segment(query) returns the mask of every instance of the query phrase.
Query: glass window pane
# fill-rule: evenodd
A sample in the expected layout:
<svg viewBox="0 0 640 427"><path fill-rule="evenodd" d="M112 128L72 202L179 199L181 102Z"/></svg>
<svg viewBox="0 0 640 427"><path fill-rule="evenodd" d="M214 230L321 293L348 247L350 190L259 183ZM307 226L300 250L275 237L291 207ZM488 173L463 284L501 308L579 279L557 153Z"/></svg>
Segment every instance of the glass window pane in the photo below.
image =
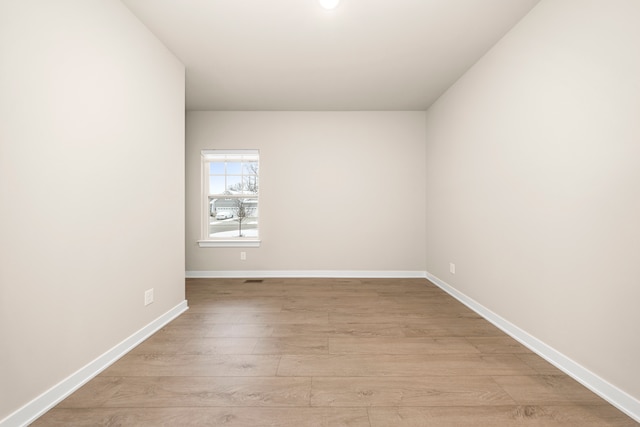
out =
<svg viewBox="0 0 640 427"><path fill-rule="evenodd" d="M236 194L242 191L241 178L240 176L227 176L227 186L226 190L230 191L232 194Z"/></svg>
<svg viewBox="0 0 640 427"><path fill-rule="evenodd" d="M256 176L244 176L243 179L243 194L257 194L258 192L258 177Z"/></svg>
<svg viewBox="0 0 640 427"><path fill-rule="evenodd" d="M258 173L258 163L256 162L245 162L243 165L243 173L246 175L257 175Z"/></svg>
<svg viewBox="0 0 640 427"><path fill-rule="evenodd" d="M212 199L212 206L211 210L212 214L209 219L209 237L216 238L224 238L243 237L258 238L258 200L254 198L252 199Z"/></svg>
<svg viewBox="0 0 640 427"><path fill-rule="evenodd" d="M213 174L223 174L225 173L224 168L224 163L222 162L213 162L209 163L210 167L209 168L210 172L208 173Z"/></svg>
<svg viewBox="0 0 640 427"><path fill-rule="evenodd" d="M227 162L226 165L227 168L226 173L229 174L240 175L242 171L241 164L240 162Z"/></svg>
<svg viewBox="0 0 640 427"><path fill-rule="evenodd" d="M225 190L225 177L223 176L210 176L209 179L209 194L223 194Z"/></svg>

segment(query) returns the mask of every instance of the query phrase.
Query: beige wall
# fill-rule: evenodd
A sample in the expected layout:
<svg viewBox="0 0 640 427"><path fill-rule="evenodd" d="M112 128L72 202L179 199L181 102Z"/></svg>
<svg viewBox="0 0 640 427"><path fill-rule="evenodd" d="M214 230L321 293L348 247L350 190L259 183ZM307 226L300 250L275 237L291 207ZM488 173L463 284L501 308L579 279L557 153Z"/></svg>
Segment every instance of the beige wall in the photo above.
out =
<svg viewBox="0 0 640 427"><path fill-rule="evenodd" d="M425 179L424 112L188 112L187 117L187 271L298 271L313 270L336 271L424 271L425 250L424 245ZM261 163L260 228L262 243L261 248L200 248L196 245L200 232L200 149L247 148L260 149ZM240 261L239 251L247 251L247 261Z"/></svg>
<svg viewBox="0 0 640 427"><path fill-rule="evenodd" d="M640 2L633 0L592 1L574 0L544 0L427 112L427 270L477 301L639 400L640 396L640 340L636 339L640 316L638 308L640 267L640 77ZM449 274L449 262L456 263L457 274Z"/></svg>
<svg viewBox="0 0 640 427"><path fill-rule="evenodd" d="M88 363L184 300L184 67L148 32L119 1L107 0L18 0L0 2L0 118L0 392L0 420ZM155 304L143 307L144 289L155 288Z"/></svg>

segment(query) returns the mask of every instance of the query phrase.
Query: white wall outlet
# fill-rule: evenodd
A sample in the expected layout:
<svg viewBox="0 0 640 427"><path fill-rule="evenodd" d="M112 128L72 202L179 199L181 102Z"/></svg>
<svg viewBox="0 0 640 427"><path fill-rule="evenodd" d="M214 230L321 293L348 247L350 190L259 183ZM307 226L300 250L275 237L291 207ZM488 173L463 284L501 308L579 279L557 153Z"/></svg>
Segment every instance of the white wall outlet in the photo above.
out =
<svg viewBox="0 0 640 427"><path fill-rule="evenodd" d="M242 251L240 253L240 259L242 260L246 260L246 252Z"/></svg>
<svg viewBox="0 0 640 427"><path fill-rule="evenodd" d="M154 302L154 289L152 288L150 289L145 291L144 296L144 305L146 306Z"/></svg>
<svg viewBox="0 0 640 427"><path fill-rule="evenodd" d="M451 274L455 274L456 272L456 268L454 263L450 263L449 267L450 271Z"/></svg>

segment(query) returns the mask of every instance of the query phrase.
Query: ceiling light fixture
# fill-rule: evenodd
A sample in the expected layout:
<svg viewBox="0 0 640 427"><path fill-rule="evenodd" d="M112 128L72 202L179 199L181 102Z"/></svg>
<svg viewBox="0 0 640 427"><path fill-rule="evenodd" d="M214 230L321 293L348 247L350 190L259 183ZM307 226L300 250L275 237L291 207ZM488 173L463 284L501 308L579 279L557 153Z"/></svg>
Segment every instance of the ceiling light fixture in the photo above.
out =
<svg viewBox="0 0 640 427"><path fill-rule="evenodd" d="M340 1L341 0L319 0L320 5L324 8L324 9L329 10L335 9L338 5Z"/></svg>

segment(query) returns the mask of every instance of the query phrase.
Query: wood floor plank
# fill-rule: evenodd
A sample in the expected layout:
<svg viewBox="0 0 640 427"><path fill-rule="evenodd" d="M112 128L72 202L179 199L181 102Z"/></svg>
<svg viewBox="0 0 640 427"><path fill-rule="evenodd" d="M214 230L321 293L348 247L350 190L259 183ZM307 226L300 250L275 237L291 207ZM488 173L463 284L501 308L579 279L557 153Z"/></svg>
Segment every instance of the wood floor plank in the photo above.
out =
<svg viewBox="0 0 640 427"><path fill-rule="evenodd" d="M184 407L226 407L270 406L274 407L301 406L308 406L310 396L311 378L243 377L99 377L87 384L59 405L63 408L117 407L121 408Z"/></svg>
<svg viewBox="0 0 640 427"><path fill-rule="evenodd" d="M196 314L191 314L187 316L182 316L175 321L175 325L185 325L238 324L303 324L310 323L314 324L323 323L328 323L329 315L327 311L310 311L306 310L301 312L284 311L280 312L245 312L223 313L216 312L208 313L201 312Z"/></svg>
<svg viewBox="0 0 640 427"><path fill-rule="evenodd" d="M248 312L277 313L282 311L283 303L271 297L271 301L257 300L252 300L244 301L235 299L235 301L224 300L212 296L207 298L199 298L197 303L189 303L189 314L200 313L229 313Z"/></svg>
<svg viewBox="0 0 640 427"><path fill-rule="evenodd" d="M329 353L334 354L446 354L475 354L479 353L478 349L469 343L466 339L446 337L440 338L401 338L378 337L374 338L329 338Z"/></svg>
<svg viewBox="0 0 640 427"><path fill-rule="evenodd" d="M635 422L611 406L602 406L594 408L587 406L520 406L488 407L414 407L392 408L376 407L368 409L371 427L423 427L427 426L450 427L472 426L477 427L623 427L638 426Z"/></svg>
<svg viewBox="0 0 640 427"><path fill-rule="evenodd" d="M437 319L429 323L342 323L320 324L288 324L268 325L271 329L271 337L294 337L298 336L305 337L345 338L352 337L406 337L410 338L449 337L500 336L505 334L483 319Z"/></svg>
<svg viewBox="0 0 640 427"><path fill-rule="evenodd" d="M128 354L103 372L101 376L238 376L275 376L281 356L261 355L168 355Z"/></svg>
<svg viewBox="0 0 640 427"><path fill-rule="evenodd" d="M473 376L529 375L536 373L519 359L512 355L497 355L493 356L471 355L386 355L283 355L279 366L277 375L282 376L441 376Z"/></svg>
<svg viewBox="0 0 640 427"><path fill-rule="evenodd" d="M564 404L568 403L597 405L606 403L602 399L571 378L565 375L534 375L530 376L519 376L495 377L494 380L520 404L527 405L543 405Z"/></svg>
<svg viewBox="0 0 640 427"><path fill-rule="evenodd" d="M445 311L450 314L459 313L468 313L470 310L460 303L445 297L421 298L419 301L406 298L385 299L381 298L365 298L350 296L341 297L333 296L331 297L294 297L286 298L282 304L282 310L284 311L308 309L309 310L316 310L321 309L336 313L379 313L384 310L390 312L406 312L423 313L427 311L441 312Z"/></svg>
<svg viewBox="0 0 640 427"><path fill-rule="evenodd" d="M370 313L329 313L329 322L334 323L430 323L435 319L480 318L477 314L471 312L457 313L452 313L445 311L426 311L422 313L399 312L393 313L386 312Z"/></svg>
<svg viewBox="0 0 640 427"><path fill-rule="evenodd" d="M514 405L515 401L489 377L457 376L459 377L388 377L384 378L374 377L313 377L311 405L316 406L349 407L404 406L475 406L498 405Z"/></svg>
<svg viewBox="0 0 640 427"><path fill-rule="evenodd" d="M290 324L288 325L274 325L272 336L275 337L300 337L298 336L325 338L334 337L401 337L405 336L403 325L393 324L323 324L319 325L311 324Z"/></svg>
<svg viewBox="0 0 640 427"><path fill-rule="evenodd" d="M254 286L250 287L236 287L232 289L214 290L210 294L220 296L249 297L249 298L264 297L330 297L338 295L345 297L349 296L354 297L375 298L379 296L378 292L365 289L334 290L330 287L324 289L320 289L313 285L285 285L287 286L258 287Z"/></svg>
<svg viewBox="0 0 640 427"><path fill-rule="evenodd" d="M222 338L200 337L196 338L190 337L167 337L162 334L156 334L128 353L130 354L198 354L202 355L227 354L246 355L251 354L258 341L258 338Z"/></svg>
<svg viewBox="0 0 640 427"><path fill-rule="evenodd" d="M477 348L481 352L485 354L498 354L502 353L515 354L530 354L531 351L511 337L503 336L489 337L484 336L480 337L467 337L467 340Z"/></svg>
<svg viewBox="0 0 640 427"><path fill-rule="evenodd" d="M188 315L195 312L190 310L194 307L201 307L204 312L232 313L239 312L257 312L276 313L282 311L285 299L282 297L247 297L225 296L208 295L197 297L194 302L189 301L189 310L183 314Z"/></svg>
<svg viewBox="0 0 640 427"><path fill-rule="evenodd" d="M427 323L417 324L409 322L402 324L407 326L406 336L410 337L433 336L467 337L482 336L503 336L504 333L484 319L476 318L466 318L462 319L450 318L437 318Z"/></svg>
<svg viewBox="0 0 640 427"><path fill-rule="evenodd" d="M147 408L143 410L136 408L58 409L54 409L32 425L34 427L93 427L100 426L171 427L193 427L214 426L239 427L366 427L370 425L366 408L253 408L231 408Z"/></svg>
<svg viewBox="0 0 640 427"><path fill-rule="evenodd" d="M225 323L221 324L201 323L203 324L171 324L161 329L157 334L170 338L190 337L233 338L251 338L268 337L272 335L274 328L272 325L252 324L229 324Z"/></svg>
<svg viewBox="0 0 640 427"><path fill-rule="evenodd" d="M326 338L308 337L297 337L273 338L264 338L258 339L252 353L258 355L278 355L287 354L291 355L300 354L329 354L328 340Z"/></svg>

